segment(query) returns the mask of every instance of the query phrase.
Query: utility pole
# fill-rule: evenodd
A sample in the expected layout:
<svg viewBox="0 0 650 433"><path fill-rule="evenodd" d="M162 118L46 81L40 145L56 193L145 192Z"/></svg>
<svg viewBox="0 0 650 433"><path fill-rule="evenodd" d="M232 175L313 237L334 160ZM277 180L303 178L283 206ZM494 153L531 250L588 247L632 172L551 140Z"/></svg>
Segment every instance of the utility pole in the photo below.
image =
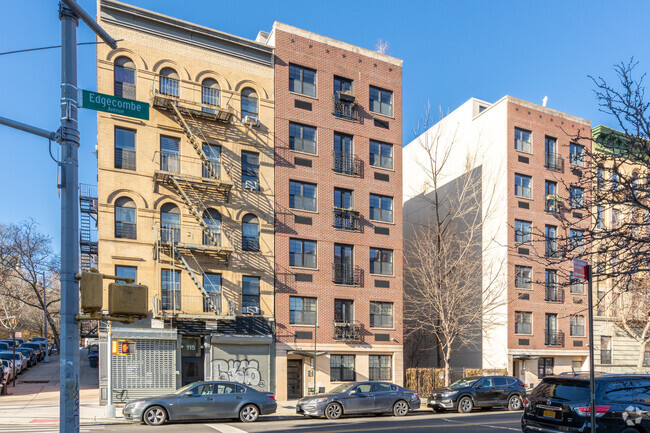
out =
<svg viewBox="0 0 650 433"><path fill-rule="evenodd" d="M592 265L587 265L588 277L588 310L589 332L588 336L589 352L590 391L590 415L591 433L597 433L595 397L595 369L594 350L593 309L593 297L592 280L593 278Z"/></svg>
<svg viewBox="0 0 650 433"><path fill-rule="evenodd" d="M318 395L317 388L316 376L317 372L317 340L316 342L317 336L317 328L318 326L317 321L317 317L315 318L314 329L314 347L313 368L313 379L314 395Z"/></svg>
<svg viewBox="0 0 650 433"><path fill-rule="evenodd" d="M109 326L107 340L107 384L107 403L105 407L105 418L116 418L116 413L115 407L113 404L112 373L112 345L113 347L112 338L112 323L110 320L107 325Z"/></svg>
<svg viewBox="0 0 650 433"><path fill-rule="evenodd" d="M46 344L45 350L45 354L44 363L50 363L49 354L49 345L48 334L47 307L46 284L45 285L46 279L45 272L43 272L43 294L44 316L44 336Z"/></svg>

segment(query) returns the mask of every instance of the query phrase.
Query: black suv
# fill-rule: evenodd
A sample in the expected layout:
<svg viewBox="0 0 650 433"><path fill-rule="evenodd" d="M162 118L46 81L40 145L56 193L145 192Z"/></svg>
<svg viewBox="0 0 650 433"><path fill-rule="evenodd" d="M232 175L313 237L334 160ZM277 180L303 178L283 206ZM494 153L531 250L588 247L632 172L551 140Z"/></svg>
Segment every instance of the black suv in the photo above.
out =
<svg viewBox="0 0 650 433"><path fill-rule="evenodd" d="M475 407L483 407L506 406L510 410L520 410L523 406L523 400L526 396L524 383L517 378L504 376L480 376L478 377L468 377L452 383L449 387L434 389L428 399L427 406L432 408L436 412L443 412L447 410L457 410L461 413L468 413Z"/></svg>
<svg viewBox="0 0 650 433"><path fill-rule="evenodd" d="M523 432L584 432L590 430L589 373L577 373L545 377L542 381L531 393L526 401L521 423ZM596 373L595 409L598 433L629 433L650 432L650 375L640 374L612 374Z"/></svg>

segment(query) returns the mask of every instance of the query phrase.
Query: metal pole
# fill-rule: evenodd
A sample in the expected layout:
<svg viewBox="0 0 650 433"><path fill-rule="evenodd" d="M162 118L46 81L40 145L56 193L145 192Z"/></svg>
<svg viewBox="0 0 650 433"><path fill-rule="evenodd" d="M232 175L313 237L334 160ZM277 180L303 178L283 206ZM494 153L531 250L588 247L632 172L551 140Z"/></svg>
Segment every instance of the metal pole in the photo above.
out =
<svg viewBox="0 0 650 433"><path fill-rule="evenodd" d="M13 387L17 386L16 385L16 367L15 369L16 363L16 359L15 343L16 345L15 336L15 323L12 330L12 332L13 360ZM14 320L16 319L11 319Z"/></svg>
<svg viewBox="0 0 650 433"><path fill-rule="evenodd" d="M57 133L53 132L27 124L9 119L4 117L0 117L0 124L4 125L20 130L54 141L57 139Z"/></svg>
<svg viewBox="0 0 650 433"><path fill-rule="evenodd" d="M113 404L112 385L112 323L113 322L109 321L108 335L107 340L107 351L106 349L107 356L107 404L105 407L105 418L115 418L116 414L115 408Z"/></svg>
<svg viewBox="0 0 650 433"><path fill-rule="evenodd" d="M61 338L60 375L60 433L79 433L79 326L75 319L79 305L79 288L75 275L79 268L78 215L78 149L80 142L78 127L76 31L78 19L73 10L59 2L59 18L61 22L61 130L61 248Z"/></svg>
<svg viewBox="0 0 650 433"><path fill-rule="evenodd" d="M590 387L590 413L591 433L596 433L597 429L595 409L595 371L594 348L593 314L593 303L592 280L592 266L588 264L588 309L589 333L588 337L589 343L589 355Z"/></svg>
<svg viewBox="0 0 650 433"><path fill-rule="evenodd" d="M317 395L317 384L316 380L317 364L316 366L317 360L317 318L315 319L314 330L314 351L313 372L313 379L314 391L314 395Z"/></svg>
<svg viewBox="0 0 650 433"><path fill-rule="evenodd" d="M47 328L48 328L47 315L47 303L45 279L45 272L43 272L43 294L44 316L44 330L45 346L46 344L45 350L45 354L44 363L50 363L49 354L49 344Z"/></svg>

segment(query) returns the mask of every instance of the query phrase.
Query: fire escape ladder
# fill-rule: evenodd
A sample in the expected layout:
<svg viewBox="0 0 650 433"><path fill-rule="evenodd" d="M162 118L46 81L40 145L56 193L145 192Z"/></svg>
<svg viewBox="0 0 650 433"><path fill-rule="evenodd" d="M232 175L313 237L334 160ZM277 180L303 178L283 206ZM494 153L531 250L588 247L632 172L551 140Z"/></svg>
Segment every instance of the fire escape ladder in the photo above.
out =
<svg viewBox="0 0 650 433"><path fill-rule="evenodd" d="M98 249L97 231L97 191L95 186L80 183L79 188L80 218L79 234L80 248L80 267L83 269L88 269L96 265Z"/></svg>
<svg viewBox="0 0 650 433"><path fill-rule="evenodd" d="M180 261L189 274L192 280L208 304L211 311L218 315L221 314L220 313L217 307L214 303L213 300L203 286L203 285L194 271L190 266L186 259L176 247L176 246L172 244L172 251L173 255L177 257ZM190 251L185 254L193 257Z"/></svg>

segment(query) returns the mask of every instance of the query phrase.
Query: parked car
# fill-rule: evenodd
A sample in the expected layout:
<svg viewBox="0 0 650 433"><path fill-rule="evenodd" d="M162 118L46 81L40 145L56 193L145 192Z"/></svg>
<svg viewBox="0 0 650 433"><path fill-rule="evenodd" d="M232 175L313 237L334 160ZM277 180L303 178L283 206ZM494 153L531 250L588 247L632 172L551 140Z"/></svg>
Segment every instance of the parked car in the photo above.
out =
<svg viewBox="0 0 650 433"><path fill-rule="evenodd" d="M0 351L5 351L10 350L11 346L9 344L2 342L0 342Z"/></svg>
<svg viewBox="0 0 650 433"><path fill-rule="evenodd" d="M31 337L33 338L29 341L31 342L35 342L41 344L46 348L48 349L48 355L52 355L52 349L53 345L50 345L48 341L45 337Z"/></svg>
<svg viewBox="0 0 650 433"><path fill-rule="evenodd" d="M471 412L474 407L486 407L505 406L510 410L519 410L523 408L523 401L526 395L525 384L517 378L505 376L480 376L463 378L453 383L448 387L434 389L428 399L427 406L431 408L436 412L443 412L447 410L456 410L461 413Z"/></svg>
<svg viewBox="0 0 650 433"><path fill-rule="evenodd" d="M402 416L407 415L409 411L420 407L420 398L416 391L409 390L394 384L383 382L357 382L338 386L328 393L305 397L299 400L296 406L296 412L307 416L318 417L325 416L329 419L337 419L346 414L387 413L391 412L396 416Z"/></svg>
<svg viewBox="0 0 650 433"><path fill-rule="evenodd" d="M10 382L13 378L13 362L7 359L0 359L0 360L5 371L8 371L8 382Z"/></svg>
<svg viewBox="0 0 650 433"><path fill-rule="evenodd" d="M37 364L38 362L37 354L36 353L33 349L24 347L20 347L16 348L16 353L22 353L25 357L27 360L27 367L31 367Z"/></svg>
<svg viewBox="0 0 650 433"><path fill-rule="evenodd" d="M10 350L13 346L13 340L9 339L7 341L7 339L5 340L0 340L0 343L4 343L8 345L8 349Z"/></svg>
<svg viewBox="0 0 650 433"><path fill-rule="evenodd" d="M0 353L0 359L5 359L12 360L13 363L15 361L17 374L21 374L23 370L27 369L27 361L23 354L19 352L16 352L15 357L12 351L5 351Z"/></svg>
<svg viewBox="0 0 650 433"><path fill-rule="evenodd" d="M17 344L18 345L22 345L24 343L24 339L20 338L15 338L15 340Z"/></svg>
<svg viewBox="0 0 650 433"><path fill-rule="evenodd" d="M51 348L50 354L58 354L59 349L58 348L54 343L50 343L50 350Z"/></svg>
<svg viewBox="0 0 650 433"><path fill-rule="evenodd" d="M259 391L237 383L225 382L195 382L179 389L173 394L130 401L123 407L123 415L126 420L142 421L149 425L161 425L168 421L175 421L226 418L238 418L244 422L252 422L257 420L260 415L272 414L276 411L277 407L273 394Z"/></svg>
<svg viewBox="0 0 650 433"><path fill-rule="evenodd" d="M29 348L34 350L36 354L37 359L39 362L44 360L45 356L45 350L44 346L39 343L33 342L27 342L22 344L20 347L23 348Z"/></svg>
<svg viewBox="0 0 650 433"><path fill-rule="evenodd" d="M588 372L545 377L534 389L526 401L521 423L523 432L581 432L590 431L589 378ZM650 375L642 374L614 374L596 373L595 412L598 433L634 433L650 431Z"/></svg>

